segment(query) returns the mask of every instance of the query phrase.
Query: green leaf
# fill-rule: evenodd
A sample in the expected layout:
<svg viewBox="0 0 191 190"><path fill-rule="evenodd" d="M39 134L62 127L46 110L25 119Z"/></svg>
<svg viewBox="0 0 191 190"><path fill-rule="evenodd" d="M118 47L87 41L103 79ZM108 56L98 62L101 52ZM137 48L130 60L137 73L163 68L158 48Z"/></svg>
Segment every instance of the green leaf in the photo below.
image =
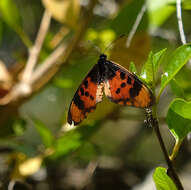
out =
<svg viewBox="0 0 191 190"><path fill-rule="evenodd" d="M153 67L155 75L156 75L156 74L161 63L161 60L165 53L167 49L166 47L165 49L163 49L153 55Z"/></svg>
<svg viewBox="0 0 191 190"><path fill-rule="evenodd" d="M191 87L190 83L191 79L191 70L186 66L184 66L177 74L170 83L170 88L171 86L172 91L177 97L182 98L188 101L190 98L191 100Z"/></svg>
<svg viewBox="0 0 191 190"><path fill-rule="evenodd" d="M168 62L168 63L164 69L164 73L161 78L161 85L159 93L159 96L167 85L171 80L178 72L187 62L191 57L191 44L187 44L182 46L181 46L174 51Z"/></svg>
<svg viewBox="0 0 191 190"><path fill-rule="evenodd" d="M166 174L166 169L161 167L157 167L159 168L156 168L154 172L153 177L157 190L177 190L177 189L171 178Z"/></svg>
<svg viewBox="0 0 191 190"><path fill-rule="evenodd" d="M54 136L53 136L51 131L40 121L38 120L34 120L33 118L33 121L37 130L42 138L42 140L45 146L48 147L52 146L54 141Z"/></svg>
<svg viewBox="0 0 191 190"><path fill-rule="evenodd" d="M155 28L160 26L175 12L176 8L176 7L170 5L169 2L171 1L167 0L149 0L147 1L148 9L148 13L151 27L155 27Z"/></svg>
<svg viewBox="0 0 191 190"><path fill-rule="evenodd" d="M140 75L143 80L147 83L151 85L153 82L153 54L154 53L150 52L147 60L142 69L141 74L142 75Z"/></svg>
<svg viewBox="0 0 191 190"><path fill-rule="evenodd" d="M29 48L31 45L32 44L29 38L25 32L23 30L21 24L21 17L19 13L19 11L16 6L13 0L0 0L0 12L2 17L6 24L10 26L19 36L25 45Z"/></svg>
<svg viewBox="0 0 191 190"><path fill-rule="evenodd" d="M179 97L183 97L184 99L185 93L184 95L184 90L179 82L180 81L175 80L177 79L172 79L170 83L170 86L174 94Z"/></svg>
<svg viewBox="0 0 191 190"><path fill-rule="evenodd" d="M177 98L170 104L167 115L167 120L168 126L170 130L175 137L177 141L180 141L184 139L189 132L191 132L191 102L186 102L185 100L178 98Z"/></svg>
<svg viewBox="0 0 191 190"><path fill-rule="evenodd" d="M75 130L72 130L64 133L64 135L57 139L55 145L54 143L54 148L55 152L54 153L51 157L52 159L56 159L60 157L66 156L71 153L77 150L78 149L87 142L87 141L100 127L99 121L92 123L92 125L85 125L77 127Z"/></svg>
<svg viewBox="0 0 191 190"><path fill-rule="evenodd" d="M21 23L21 18L18 10L13 0L0 0L0 8L1 14L3 18L3 19L9 26L15 30Z"/></svg>
<svg viewBox="0 0 191 190"><path fill-rule="evenodd" d="M23 135L26 128L26 121L22 119L18 118L20 119L16 119L13 124L13 129L16 135L19 136Z"/></svg>
<svg viewBox="0 0 191 190"><path fill-rule="evenodd" d="M71 88L74 84L73 85L73 80L69 79L66 79L59 77L55 78L53 81L54 85L60 88Z"/></svg>
<svg viewBox="0 0 191 190"><path fill-rule="evenodd" d="M135 65L134 62L130 62L129 69L129 71L135 74L137 74L137 70Z"/></svg>
<svg viewBox="0 0 191 190"><path fill-rule="evenodd" d="M189 0L184 0L183 3L183 7L182 5L183 9L187 10L191 10L191 1Z"/></svg>

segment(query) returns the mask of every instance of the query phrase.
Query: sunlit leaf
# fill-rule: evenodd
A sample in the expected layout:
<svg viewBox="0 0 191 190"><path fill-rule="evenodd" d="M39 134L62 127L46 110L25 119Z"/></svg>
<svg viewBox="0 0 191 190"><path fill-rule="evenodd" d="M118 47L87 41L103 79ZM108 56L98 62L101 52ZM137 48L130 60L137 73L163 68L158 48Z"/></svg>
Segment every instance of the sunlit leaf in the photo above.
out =
<svg viewBox="0 0 191 190"><path fill-rule="evenodd" d="M153 71L154 73L153 68L153 54L151 51L148 57L148 59L144 65L142 69L140 77L149 84L151 85L153 81L153 73L154 75Z"/></svg>
<svg viewBox="0 0 191 190"><path fill-rule="evenodd" d="M159 67L160 67L162 57L163 57L167 49L165 49L167 48L163 49L153 55L153 67L155 75L156 75L157 72Z"/></svg>
<svg viewBox="0 0 191 190"><path fill-rule="evenodd" d="M52 133L41 121L37 120L35 120L33 119L35 126L39 133L45 146L48 147L52 146L54 141L54 137Z"/></svg>
<svg viewBox="0 0 191 190"><path fill-rule="evenodd" d="M161 86L159 94L161 94L163 90L171 80L178 72L187 62L191 57L191 44L188 44L181 46L174 51L167 64L164 69L164 73L161 78Z"/></svg>
<svg viewBox="0 0 191 190"><path fill-rule="evenodd" d="M177 98L170 104L167 115L167 120L168 126L173 135L175 136L176 140L180 140L179 141L185 138L188 133L191 132L191 102L186 102L185 100Z"/></svg>
<svg viewBox="0 0 191 190"><path fill-rule="evenodd" d="M18 10L15 4L14 0L0 0L0 7L1 15L6 23L11 27L15 29L14 30L21 24L21 18Z"/></svg>
<svg viewBox="0 0 191 190"><path fill-rule="evenodd" d="M135 64L132 62L130 62L129 71L135 74L137 74L137 70Z"/></svg>
<svg viewBox="0 0 191 190"><path fill-rule="evenodd" d="M29 38L23 30L21 24L21 16L18 9L17 8L15 4L14 0L0 0L0 12L3 19L6 23L8 25L17 33L23 42L27 47L29 47L31 46L31 42Z"/></svg>
<svg viewBox="0 0 191 190"><path fill-rule="evenodd" d="M79 0L61 0L57 1L53 0L42 0L42 1L44 5L51 13L54 18L58 21L70 26L71 27L75 28L77 25L77 21L79 17L80 9L80 7Z"/></svg>
<svg viewBox="0 0 191 190"><path fill-rule="evenodd" d="M157 190L177 190L177 189L171 178L167 175L166 170L165 168L159 167L157 168L156 168L154 173L153 176L153 177Z"/></svg>
<svg viewBox="0 0 191 190"><path fill-rule="evenodd" d="M147 0L148 9L148 13L150 21L151 22L149 22L152 27L158 27L162 25L176 9L175 7L170 5L170 0Z"/></svg>

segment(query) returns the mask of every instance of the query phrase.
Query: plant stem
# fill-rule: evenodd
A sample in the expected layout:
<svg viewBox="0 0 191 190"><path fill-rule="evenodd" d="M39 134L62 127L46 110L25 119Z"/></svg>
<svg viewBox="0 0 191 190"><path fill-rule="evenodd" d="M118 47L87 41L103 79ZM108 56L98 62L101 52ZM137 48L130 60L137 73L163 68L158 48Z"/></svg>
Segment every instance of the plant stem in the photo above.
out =
<svg viewBox="0 0 191 190"><path fill-rule="evenodd" d="M150 123L153 127L157 136L158 140L164 155L166 161L168 166L167 174L168 172L168 174L172 179L176 185L178 189L179 190L184 190L179 178L177 174L173 165L173 163L169 158L165 145L163 140L159 129L159 125L156 114L156 105L154 105L153 108L153 113L151 113L150 119L149 121Z"/></svg>

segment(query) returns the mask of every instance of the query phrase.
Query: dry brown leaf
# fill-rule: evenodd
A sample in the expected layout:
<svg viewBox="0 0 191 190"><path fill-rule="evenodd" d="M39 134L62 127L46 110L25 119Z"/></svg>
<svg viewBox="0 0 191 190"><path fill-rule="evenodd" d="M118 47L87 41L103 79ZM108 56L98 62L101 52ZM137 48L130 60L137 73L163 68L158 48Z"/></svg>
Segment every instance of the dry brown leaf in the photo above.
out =
<svg viewBox="0 0 191 190"><path fill-rule="evenodd" d="M151 40L149 36L146 32L141 32L143 33L138 33L134 36L130 46L131 47L127 48L126 45L127 38L122 38L117 41L111 51L110 58L112 60L127 68L128 70L129 64L132 60L135 64L138 70L140 70L141 67L147 59L149 52L151 48Z"/></svg>

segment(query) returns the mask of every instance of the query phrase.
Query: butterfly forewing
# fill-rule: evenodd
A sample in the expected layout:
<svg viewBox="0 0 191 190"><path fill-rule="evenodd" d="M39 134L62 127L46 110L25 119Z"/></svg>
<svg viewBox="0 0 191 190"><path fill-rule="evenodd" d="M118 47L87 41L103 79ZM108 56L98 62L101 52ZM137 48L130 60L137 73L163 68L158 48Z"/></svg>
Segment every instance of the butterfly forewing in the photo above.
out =
<svg viewBox="0 0 191 190"><path fill-rule="evenodd" d="M100 74L98 66L98 64L97 63L87 75L79 87L74 96L70 105L69 111L68 114L68 123L71 124L73 123L75 125L79 124L83 119L85 119L88 113L93 111L96 107L96 104L101 101L102 101L103 91L103 83L100 82Z"/></svg>
<svg viewBox="0 0 191 190"><path fill-rule="evenodd" d="M119 104L145 108L150 106L153 102L153 97L151 92L134 74L129 72L128 70L117 64L110 61L109 60L109 64L107 64L108 70L108 76L105 81L104 88L105 93L108 98L112 101ZM109 75L109 73L114 73L116 74Z"/></svg>

